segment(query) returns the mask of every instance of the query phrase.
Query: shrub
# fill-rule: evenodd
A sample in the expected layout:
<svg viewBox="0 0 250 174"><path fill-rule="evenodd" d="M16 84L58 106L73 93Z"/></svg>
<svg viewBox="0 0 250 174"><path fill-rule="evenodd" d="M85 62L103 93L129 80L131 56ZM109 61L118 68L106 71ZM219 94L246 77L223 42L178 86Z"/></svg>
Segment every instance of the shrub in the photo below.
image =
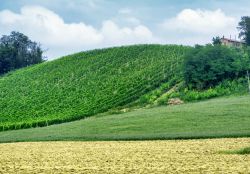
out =
<svg viewBox="0 0 250 174"><path fill-rule="evenodd" d="M218 85L213 88L211 88L204 90L189 89L187 88L183 89L178 92L171 95L170 97L178 97L185 101L194 101L208 99L216 97L234 94L242 94L247 93L247 83L245 79L241 78L240 78L236 80L226 80L222 82Z"/></svg>

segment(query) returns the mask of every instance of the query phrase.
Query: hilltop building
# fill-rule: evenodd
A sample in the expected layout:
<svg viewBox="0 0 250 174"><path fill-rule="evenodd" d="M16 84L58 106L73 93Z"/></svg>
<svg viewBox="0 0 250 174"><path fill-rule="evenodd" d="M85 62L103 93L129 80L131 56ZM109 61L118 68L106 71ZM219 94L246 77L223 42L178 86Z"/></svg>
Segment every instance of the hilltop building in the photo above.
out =
<svg viewBox="0 0 250 174"><path fill-rule="evenodd" d="M234 40L230 38L231 39L225 38L224 35L221 39L222 46L223 45L231 47L242 48L245 44L245 42L236 40L237 39Z"/></svg>

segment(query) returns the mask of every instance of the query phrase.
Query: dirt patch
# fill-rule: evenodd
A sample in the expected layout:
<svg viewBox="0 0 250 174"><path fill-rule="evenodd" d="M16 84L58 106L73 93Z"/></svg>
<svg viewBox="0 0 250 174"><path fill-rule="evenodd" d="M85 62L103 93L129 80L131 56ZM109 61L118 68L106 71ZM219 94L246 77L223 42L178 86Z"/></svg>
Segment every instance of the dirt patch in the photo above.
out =
<svg viewBox="0 0 250 174"><path fill-rule="evenodd" d="M167 104L170 105L179 105L184 103L185 102L178 98L172 98L170 99L169 99Z"/></svg>

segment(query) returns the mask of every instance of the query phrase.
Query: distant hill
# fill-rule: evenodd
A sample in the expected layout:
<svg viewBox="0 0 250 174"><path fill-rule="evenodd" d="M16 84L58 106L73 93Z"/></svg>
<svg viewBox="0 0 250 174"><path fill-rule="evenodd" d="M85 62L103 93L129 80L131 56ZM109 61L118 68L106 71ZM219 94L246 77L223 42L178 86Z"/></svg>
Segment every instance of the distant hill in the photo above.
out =
<svg viewBox="0 0 250 174"><path fill-rule="evenodd" d="M75 120L100 113L116 107L125 105L138 99L144 94L159 87L162 83L167 82L175 76L180 76L181 72L180 66L183 60L182 58L186 51L191 48L187 47L172 45L136 45L134 46L128 46L104 49L83 52L63 57L57 60L29 67L12 72L0 78L0 130L16 129L43 126Z"/></svg>

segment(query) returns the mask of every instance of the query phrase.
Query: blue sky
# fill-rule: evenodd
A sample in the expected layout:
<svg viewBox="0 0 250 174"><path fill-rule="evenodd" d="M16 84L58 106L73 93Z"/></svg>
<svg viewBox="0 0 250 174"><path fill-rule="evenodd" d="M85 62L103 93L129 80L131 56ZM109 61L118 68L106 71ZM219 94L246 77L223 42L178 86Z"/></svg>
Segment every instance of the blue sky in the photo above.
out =
<svg viewBox="0 0 250 174"><path fill-rule="evenodd" d="M28 35L31 39L41 43L49 59L53 59L61 56L79 51L106 47L132 44L145 43L178 44L190 45L199 44L204 44L210 42L212 37L216 35L230 37L230 35L234 38L237 34L236 26L241 16L250 15L250 1L246 0L162 0L52 0L0 0L0 35L7 34L12 30L16 30Z"/></svg>

